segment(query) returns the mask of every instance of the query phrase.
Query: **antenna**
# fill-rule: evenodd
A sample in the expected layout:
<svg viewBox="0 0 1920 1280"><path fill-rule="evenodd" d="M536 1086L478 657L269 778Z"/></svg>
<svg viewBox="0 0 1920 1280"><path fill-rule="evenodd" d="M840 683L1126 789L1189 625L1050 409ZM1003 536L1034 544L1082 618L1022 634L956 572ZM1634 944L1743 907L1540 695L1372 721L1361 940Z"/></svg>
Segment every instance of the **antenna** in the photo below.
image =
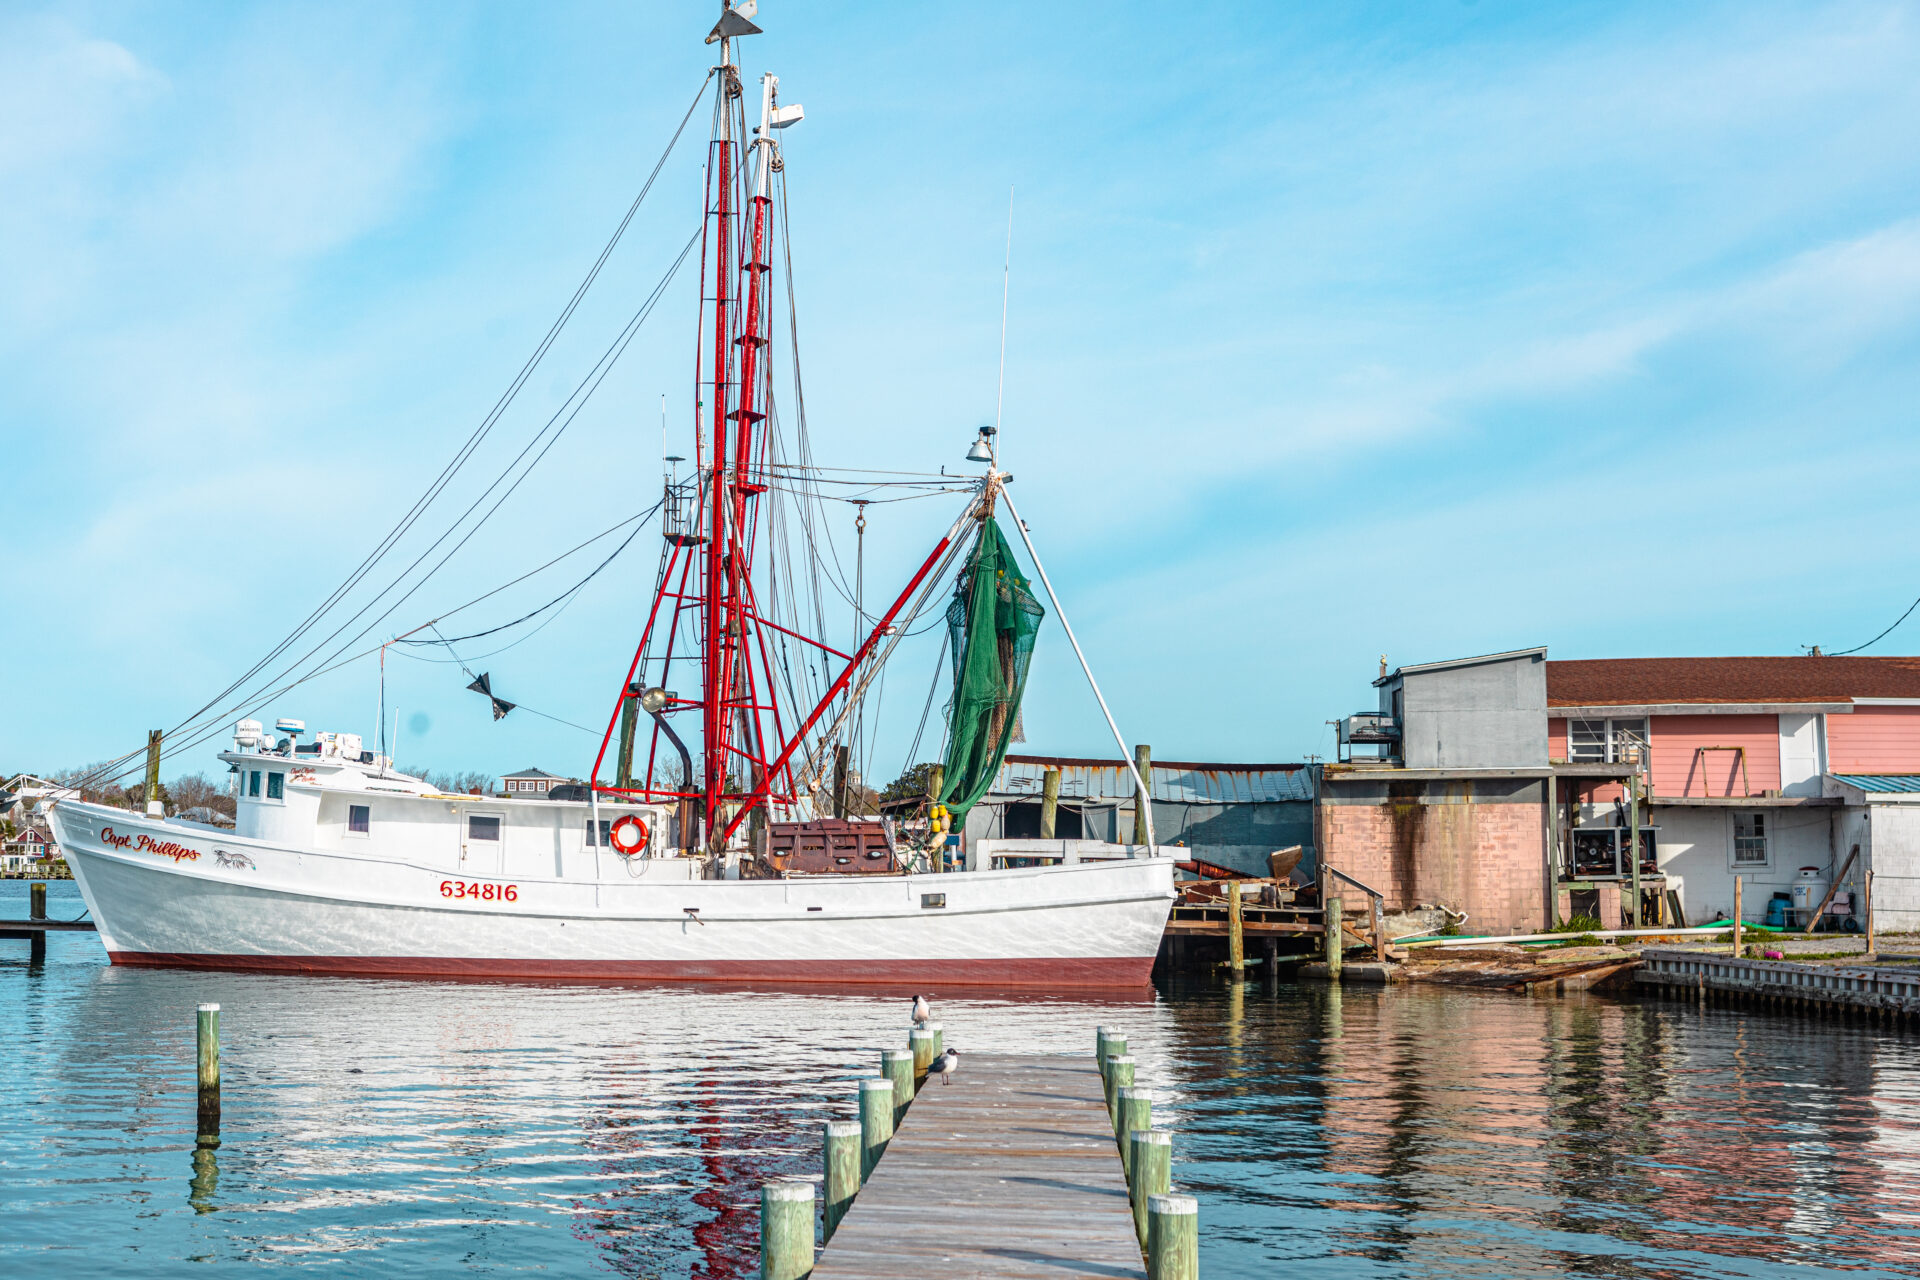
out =
<svg viewBox="0 0 1920 1280"><path fill-rule="evenodd" d="M1010 259L1013 222L1013 208L1014 188L1010 183L1009 194L1009 210L1006 243L1006 254L1003 272L1003 294L1002 327L1000 346L998 387L996 397L995 434L997 438L1001 422L1004 393L1004 380L1008 303L1010 283Z"/></svg>

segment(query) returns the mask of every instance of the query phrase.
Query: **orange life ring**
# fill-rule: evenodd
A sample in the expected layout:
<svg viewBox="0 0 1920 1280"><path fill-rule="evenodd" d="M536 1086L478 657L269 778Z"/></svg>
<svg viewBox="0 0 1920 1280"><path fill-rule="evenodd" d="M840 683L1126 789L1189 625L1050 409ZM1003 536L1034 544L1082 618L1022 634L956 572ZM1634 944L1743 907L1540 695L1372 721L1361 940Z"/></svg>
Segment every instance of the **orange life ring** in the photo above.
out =
<svg viewBox="0 0 1920 1280"><path fill-rule="evenodd" d="M609 839L614 849L621 854L630 856L644 849L648 843L650 834L647 824L637 815L628 814L617 819L610 828Z"/></svg>

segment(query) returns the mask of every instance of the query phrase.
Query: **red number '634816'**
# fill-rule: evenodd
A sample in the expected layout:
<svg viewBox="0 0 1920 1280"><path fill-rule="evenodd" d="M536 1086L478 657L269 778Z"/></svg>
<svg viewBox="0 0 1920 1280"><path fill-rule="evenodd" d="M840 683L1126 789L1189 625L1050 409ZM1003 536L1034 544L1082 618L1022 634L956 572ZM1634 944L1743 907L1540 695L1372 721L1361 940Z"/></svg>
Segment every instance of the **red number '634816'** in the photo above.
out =
<svg viewBox="0 0 1920 1280"><path fill-rule="evenodd" d="M510 884L502 885L485 882L465 882L457 880L441 881L440 890L442 897L457 898L475 898L483 900L517 902L517 885Z"/></svg>

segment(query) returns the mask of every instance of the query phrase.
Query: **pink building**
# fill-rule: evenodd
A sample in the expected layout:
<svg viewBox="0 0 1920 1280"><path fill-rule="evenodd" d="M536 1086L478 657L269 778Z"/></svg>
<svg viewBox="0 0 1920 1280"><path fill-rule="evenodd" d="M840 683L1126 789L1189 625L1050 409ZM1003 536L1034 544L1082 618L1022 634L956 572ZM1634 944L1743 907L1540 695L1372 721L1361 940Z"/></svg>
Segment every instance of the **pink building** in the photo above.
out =
<svg viewBox="0 0 1920 1280"><path fill-rule="evenodd" d="M1324 766L1319 787L1316 846L1330 864L1382 891L1392 910L1434 904L1469 913L1471 932L1525 932L1577 914L1597 915L1611 928L1633 916L1629 781L1641 795L1640 921L1702 923L1731 913L1738 876L1745 918L1764 921L1774 898L1807 910L1833 885L1830 926L1852 927L1862 914L1866 872L1874 872L1874 919L1883 928L1920 928L1920 657L1741 657L1549 661L1539 648L1384 670L1376 681L1380 708L1341 721L1342 760Z"/></svg>
<svg viewBox="0 0 1920 1280"><path fill-rule="evenodd" d="M1671 895L1646 904L1649 919L1678 910L1694 923L1732 912L1734 877L1742 880L1743 915L1764 920L1775 894L1790 905L1797 884L1817 899L1838 876L1839 923L1859 914L1866 870L1876 869L1876 919L1889 927L1920 925L1920 897L1904 879L1920 850L1920 692L1920 658L1801 656L1550 661L1546 664L1548 756L1558 767L1597 763L1637 764L1643 797L1643 891ZM1556 779L1556 837L1563 910L1624 877L1624 787L1617 781L1563 775Z"/></svg>

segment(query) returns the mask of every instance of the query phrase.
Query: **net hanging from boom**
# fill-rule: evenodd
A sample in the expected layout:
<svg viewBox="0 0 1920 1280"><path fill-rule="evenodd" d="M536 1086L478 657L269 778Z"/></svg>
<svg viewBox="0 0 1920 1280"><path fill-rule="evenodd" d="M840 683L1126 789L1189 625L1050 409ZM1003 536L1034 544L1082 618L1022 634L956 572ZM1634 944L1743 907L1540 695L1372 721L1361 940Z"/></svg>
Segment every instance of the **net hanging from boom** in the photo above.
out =
<svg viewBox="0 0 1920 1280"><path fill-rule="evenodd" d="M959 578L947 615L955 689L949 715L949 736L941 798L958 825L992 785L1008 749L1024 690L1036 634L1045 612L1032 595L996 520L990 516L982 520L975 546Z"/></svg>

